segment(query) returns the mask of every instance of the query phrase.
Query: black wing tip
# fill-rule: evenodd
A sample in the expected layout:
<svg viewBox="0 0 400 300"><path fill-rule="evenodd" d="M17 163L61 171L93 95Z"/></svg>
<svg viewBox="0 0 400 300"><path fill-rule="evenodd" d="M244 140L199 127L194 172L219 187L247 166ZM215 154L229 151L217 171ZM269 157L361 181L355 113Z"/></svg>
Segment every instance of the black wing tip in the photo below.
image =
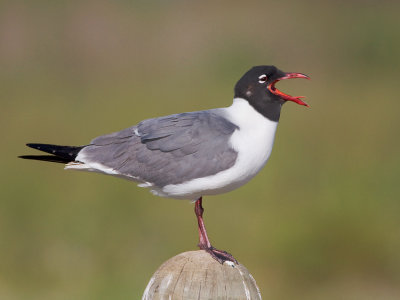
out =
<svg viewBox="0 0 400 300"><path fill-rule="evenodd" d="M35 160L42 161L59 163L63 163L65 164L71 162L71 160L69 159L64 158L55 156L53 155L20 155L22 156L18 156L18 158L30 160Z"/></svg>
<svg viewBox="0 0 400 300"><path fill-rule="evenodd" d="M34 143L27 143L26 146L27 146L34 149L40 150L42 148L40 147L47 146L55 146L50 144Z"/></svg>
<svg viewBox="0 0 400 300"><path fill-rule="evenodd" d="M44 152L51 154L52 155L25 155L19 156L19 158L26 159L46 161L67 163L74 161L78 154L85 146L64 146L51 144L33 143L27 143L26 146Z"/></svg>

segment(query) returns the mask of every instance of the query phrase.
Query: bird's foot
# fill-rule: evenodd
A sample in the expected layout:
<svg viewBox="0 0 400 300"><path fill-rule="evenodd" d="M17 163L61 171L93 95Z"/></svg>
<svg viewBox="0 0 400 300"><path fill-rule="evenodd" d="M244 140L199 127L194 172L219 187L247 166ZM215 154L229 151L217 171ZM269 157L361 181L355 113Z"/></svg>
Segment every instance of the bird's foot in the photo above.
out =
<svg viewBox="0 0 400 300"><path fill-rule="evenodd" d="M211 255L212 259L213 258L220 263L223 264L226 262L230 262L234 264L239 264L237 260L229 253L225 251L221 250L219 250L211 246L212 247L202 247L200 246L201 249L204 250Z"/></svg>

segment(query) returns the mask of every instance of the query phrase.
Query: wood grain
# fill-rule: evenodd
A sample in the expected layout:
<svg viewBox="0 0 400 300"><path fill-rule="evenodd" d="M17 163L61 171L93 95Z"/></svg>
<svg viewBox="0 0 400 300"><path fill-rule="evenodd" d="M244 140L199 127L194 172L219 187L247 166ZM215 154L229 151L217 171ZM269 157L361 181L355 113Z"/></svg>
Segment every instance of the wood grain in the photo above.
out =
<svg viewBox="0 0 400 300"><path fill-rule="evenodd" d="M166 261L154 274L150 280L143 295L142 300L177 299L261 299L261 295L253 277L243 265L231 265L226 263L222 265L215 260L203 250L182 253Z"/></svg>

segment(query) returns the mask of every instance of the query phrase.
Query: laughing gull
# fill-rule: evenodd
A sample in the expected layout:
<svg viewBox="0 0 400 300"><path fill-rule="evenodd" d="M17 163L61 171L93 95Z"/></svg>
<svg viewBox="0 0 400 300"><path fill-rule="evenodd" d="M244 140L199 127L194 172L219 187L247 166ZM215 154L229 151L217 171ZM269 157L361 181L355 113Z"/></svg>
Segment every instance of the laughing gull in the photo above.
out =
<svg viewBox="0 0 400 300"><path fill-rule="evenodd" d="M271 152L282 106L287 100L301 105L308 106L300 97L293 97L282 92L275 87L276 83L281 80L295 78L310 78L302 73L286 73L273 66L255 66L245 73L235 85L233 104L229 107L177 114L145 120L127 129L95 138L86 146L64 146L31 143L26 145L52 155L33 155L19 156L22 158L62 163L66 164L65 169L89 171L112 175L138 182L139 186L149 188L154 195L179 199L187 199L195 202L195 212L198 221L199 239L199 248L205 250L215 259L221 263L228 261L237 263L233 256L226 252L213 247L208 238L203 219L202 196L228 192L245 184L259 172L267 162Z"/></svg>

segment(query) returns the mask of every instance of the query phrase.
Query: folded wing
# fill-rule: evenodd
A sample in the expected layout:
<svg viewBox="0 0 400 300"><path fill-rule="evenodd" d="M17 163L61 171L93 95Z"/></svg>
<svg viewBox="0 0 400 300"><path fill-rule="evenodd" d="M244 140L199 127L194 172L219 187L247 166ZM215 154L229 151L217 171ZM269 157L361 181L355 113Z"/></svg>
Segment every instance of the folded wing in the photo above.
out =
<svg viewBox="0 0 400 300"><path fill-rule="evenodd" d="M170 184L178 184L196 178L209 176L229 168L236 162L237 154L231 147L229 139L237 127L213 110L178 114L159 118L144 120L136 126L111 134L99 137L95 139L79 153L77 160L83 162L88 169L120 176L160 187Z"/></svg>

